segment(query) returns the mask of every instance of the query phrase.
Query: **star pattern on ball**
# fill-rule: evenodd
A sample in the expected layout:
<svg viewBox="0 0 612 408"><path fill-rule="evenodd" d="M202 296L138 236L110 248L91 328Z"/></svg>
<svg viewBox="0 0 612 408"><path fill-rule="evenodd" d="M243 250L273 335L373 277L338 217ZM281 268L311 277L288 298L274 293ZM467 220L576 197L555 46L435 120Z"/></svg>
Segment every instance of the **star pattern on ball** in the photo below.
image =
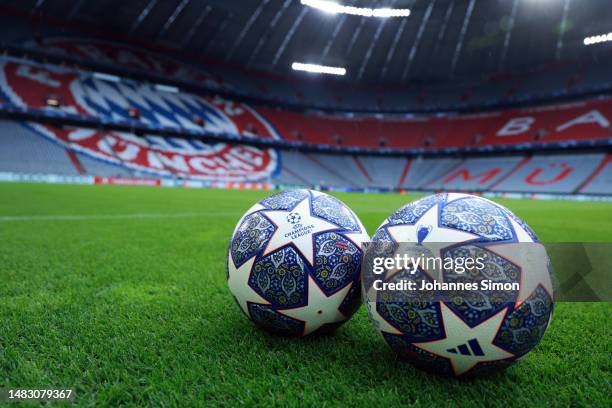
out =
<svg viewBox="0 0 612 408"><path fill-rule="evenodd" d="M262 297L249 285L249 281L251 274L252 267L255 261L255 257L251 258L238 268L236 268L230 252L228 265L229 273L228 284L231 292L246 315L250 317L250 314L248 308L248 303L271 304Z"/></svg>
<svg viewBox="0 0 612 408"><path fill-rule="evenodd" d="M451 193L447 193L446 199L446 203L448 204L454 201L465 198L473 198L474 196L467 194L463 193L459 193L449 192Z"/></svg>
<svg viewBox="0 0 612 408"><path fill-rule="evenodd" d="M369 315L373 323L378 330L382 334L391 334L400 335L403 333L392 325L383 317L378 313L377 308L378 302L369 300L365 303Z"/></svg>
<svg viewBox="0 0 612 408"><path fill-rule="evenodd" d="M324 293L312 277L308 275L308 292L307 305L300 307L276 311L287 316L304 322L304 328L303 335L307 335L315 331L326 324L341 322L346 320L346 316L340 312L339 308L352 286L352 282L332 295L328 296Z"/></svg>
<svg viewBox="0 0 612 408"><path fill-rule="evenodd" d="M258 203L255 204L244 213L236 225L234 229L233 234L235 234L238 229L239 228L246 217L256 212L266 208L262 205Z"/></svg>
<svg viewBox="0 0 612 408"><path fill-rule="evenodd" d="M403 242L423 244L427 250L431 252L431 256L441 258L441 252L446 247L460 243L476 240L480 237L474 234L452 228L445 227L439 223L439 206L437 203L428 210L413 224L388 225L384 227L396 243L403 243ZM425 271L434 279L441 280L442 276L438 273L431 273L435 271Z"/></svg>
<svg viewBox="0 0 612 408"><path fill-rule="evenodd" d="M273 223L276 228L267 245L263 253L264 257L279 248L293 243L297 249L312 266L314 262L314 249L313 234L341 228L335 224L318 217L311 215L310 198L306 198L300 202L292 210L262 210L261 213Z"/></svg>
<svg viewBox="0 0 612 408"><path fill-rule="evenodd" d="M429 249L437 249L438 253L434 255L439 255L439 251L446 245L436 245L442 243L459 243L479 239L478 235L455 229L446 227L439 223L439 206L437 203L428 210L413 224L409 224L389 225L385 227L395 242L411 242L426 243Z"/></svg>
<svg viewBox="0 0 612 408"><path fill-rule="evenodd" d="M515 232L517 242L489 246L488 249L516 265L521 269L520 276L519 291L515 303L515 308L517 308L529 298L540 285L546 290L551 297L553 296L553 286L551 277L548 266L549 259L545 248L542 244L533 242L533 239L529 235L517 222L510 218L509 220Z"/></svg>
<svg viewBox="0 0 612 408"><path fill-rule="evenodd" d="M506 308L474 327L468 325L444 303L440 303L444 329L447 336L443 339L425 342L416 342L411 344L421 349L449 360L456 376L463 375L479 363L507 359L515 356L493 344L495 338L508 309Z"/></svg>
<svg viewBox="0 0 612 408"><path fill-rule="evenodd" d="M344 232L341 234L352 242L359 248L363 249L362 244L371 240L365 229L361 224L360 227L360 231Z"/></svg>
<svg viewBox="0 0 612 408"><path fill-rule="evenodd" d="M362 249L362 243L370 241L370 237L367 233L366 229L358 218L346 207L342 207L342 211L350 217L355 220L359 227L359 231L345 231L341 234L352 242L358 247ZM313 197L313 200L317 197L326 195L325 194L315 190L310 190Z"/></svg>

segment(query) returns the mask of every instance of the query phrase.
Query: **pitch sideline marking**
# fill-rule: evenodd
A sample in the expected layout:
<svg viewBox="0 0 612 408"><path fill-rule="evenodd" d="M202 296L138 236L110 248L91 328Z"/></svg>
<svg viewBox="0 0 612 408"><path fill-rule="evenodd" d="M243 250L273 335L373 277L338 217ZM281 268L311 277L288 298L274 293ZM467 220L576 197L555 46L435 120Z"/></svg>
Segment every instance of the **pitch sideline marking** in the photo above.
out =
<svg viewBox="0 0 612 408"><path fill-rule="evenodd" d="M174 218L199 217L203 217L236 216L240 214L239 212L210 212L208 213L145 213L94 215L34 215L12 216L0 216L0 222L23 221L78 221L116 219L151 219Z"/></svg>
<svg viewBox="0 0 612 408"><path fill-rule="evenodd" d="M0 222L36 221L77 221L100 220L129 219L152 219L175 218L202 217L223 217L238 216L242 214L241 212L210 212L206 213L143 213L95 215L29 215L7 216L0 216ZM372 213L385 213L385 211L379 210L370 210L368 211L360 211L361 214Z"/></svg>

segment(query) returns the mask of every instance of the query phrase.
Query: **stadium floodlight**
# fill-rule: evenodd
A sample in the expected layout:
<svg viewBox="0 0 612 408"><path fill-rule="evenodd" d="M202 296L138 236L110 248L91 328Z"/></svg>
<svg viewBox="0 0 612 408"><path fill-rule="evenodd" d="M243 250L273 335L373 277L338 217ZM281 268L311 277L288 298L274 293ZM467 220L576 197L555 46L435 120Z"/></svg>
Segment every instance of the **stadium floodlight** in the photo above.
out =
<svg viewBox="0 0 612 408"><path fill-rule="evenodd" d="M336 14L344 14L355 15L365 17L377 17L381 18L398 17L408 17L410 14L410 9L378 8L367 8L342 5L332 1L324 0L301 0L301 4L305 6L316 8L327 13Z"/></svg>
<svg viewBox="0 0 612 408"><path fill-rule="evenodd" d="M336 75L340 75L342 76L346 74L346 69L342 67L336 67L305 63L293 62L291 66L293 70L300 71L304 71L314 73L319 73Z"/></svg>
<svg viewBox="0 0 612 408"><path fill-rule="evenodd" d="M409 9L404 9L382 8L377 8L372 10L373 14L373 17L387 18L390 17L407 17L411 14Z"/></svg>
<svg viewBox="0 0 612 408"><path fill-rule="evenodd" d="M611 33L597 35L593 36L585 37L583 41L584 45L592 45L604 42L611 42L612 40L612 32L610 32Z"/></svg>

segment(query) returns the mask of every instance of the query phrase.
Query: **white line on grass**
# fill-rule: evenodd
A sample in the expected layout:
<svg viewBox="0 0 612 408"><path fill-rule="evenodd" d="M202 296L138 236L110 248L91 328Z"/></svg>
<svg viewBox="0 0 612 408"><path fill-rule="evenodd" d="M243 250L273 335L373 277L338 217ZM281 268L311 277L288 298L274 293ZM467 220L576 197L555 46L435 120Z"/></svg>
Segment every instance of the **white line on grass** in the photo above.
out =
<svg viewBox="0 0 612 408"><path fill-rule="evenodd" d="M27 221L80 221L97 220L130 219L152 219L175 218L200 217L214 217L237 216L241 214L237 212L219 212L197 213L189 213L146 213L91 215L32 215L10 216L0 216L0 222Z"/></svg>
<svg viewBox="0 0 612 408"><path fill-rule="evenodd" d="M77 215L28 215L6 216L0 216L0 222L36 221L78 221L101 220L126 219L154 219L175 218L204 217L208 218L213 217L228 217L233 216L238 217L243 213L237 212L211 212L201 213L186 212L182 213L143 213L121 214ZM359 214L376 214L385 212L380 210L374 211L360 211Z"/></svg>

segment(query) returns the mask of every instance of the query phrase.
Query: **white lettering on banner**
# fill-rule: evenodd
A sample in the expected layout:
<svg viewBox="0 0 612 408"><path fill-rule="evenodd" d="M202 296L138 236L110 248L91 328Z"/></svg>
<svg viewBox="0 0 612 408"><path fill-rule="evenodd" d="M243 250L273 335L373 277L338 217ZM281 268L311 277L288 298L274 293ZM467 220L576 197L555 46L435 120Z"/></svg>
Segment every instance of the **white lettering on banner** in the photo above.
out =
<svg viewBox="0 0 612 408"><path fill-rule="evenodd" d="M35 71L32 66L26 65L20 65L16 71L17 76L23 77L40 83L54 88L58 88L61 84L60 81L55 80L49 77L48 71L39 69Z"/></svg>
<svg viewBox="0 0 612 408"><path fill-rule="evenodd" d="M189 162L192 167L197 171L201 173L205 173L209 171L210 171L211 168L214 168L214 163L210 160L206 158L202 157L193 157Z"/></svg>
<svg viewBox="0 0 612 408"><path fill-rule="evenodd" d="M560 132L572 126L580 124L597 123L603 128L608 128L610 125L610 123L606 117L601 114L598 110L593 110L576 118L568 122L557 127L556 130Z"/></svg>
<svg viewBox="0 0 612 408"><path fill-rule="evenodd" d="M102 137L97 141L96 146L98 150L107 155L112 157L114 154L113 150L110 147L109 143L106 143L105 139Z"/></svg>
<svg viewBox="0 0 612 408"><path fill-rule="evenodd" d="M519 117L511 119L497 132L497 136L511 136L521 134L527 132L535 121L535 118L531 117Z"/></svg>
<svg viewBox="0 0 612 408"><path fill-rule="evenodd" d="M243 155L238 157L240 158L240 159L249 163L256 166L261 166L263 161L261 155L258 151L253 151L246 146L245 147L242 151Z"/></svg>
<svg viewBox="0 0 612 408"><path fill-rule="evenodd" d="M121 140L120 142L117 138L113 137L107 137L106 140L111 147L115 147L115 152L118 157L123 161L131 161L135 159L138 155L141 149L138 145ZM119 142L121 143L122 151L116 148Z"/></svg>
<svg viewBox="0 0 612 408"><path fill-rule="evenodd" d="M229 165L233 168L243 169L244 170L248 169L253 166L248 166L236 152L230 152L232 153L228 154L227 161Z"/></svg>
<svg viewBox="0 0 612 408"><path fill-rule="evenodd" d="M83 128L78 128L68 133L68 137L69 141L78 141L90 138L96 134L96 130Z"/></svg>
<svg viewBox="0 0 612 408"><path fill-rule="evenodd" d="M168 156L159 152L157 155L159 159L164 165L165 167L173 169L178 171L185 172L189 173L189 168L186 161L184 156L180 155L172 155Z"/></svg>
<svg viewBox="0 0 612 408"><path fill-rule="evenodd" d="M147 154L147 163L148 167L156 169L164 169L163 165L159 159L157 153L156 155L154 151L148 149Z"/></svg>

